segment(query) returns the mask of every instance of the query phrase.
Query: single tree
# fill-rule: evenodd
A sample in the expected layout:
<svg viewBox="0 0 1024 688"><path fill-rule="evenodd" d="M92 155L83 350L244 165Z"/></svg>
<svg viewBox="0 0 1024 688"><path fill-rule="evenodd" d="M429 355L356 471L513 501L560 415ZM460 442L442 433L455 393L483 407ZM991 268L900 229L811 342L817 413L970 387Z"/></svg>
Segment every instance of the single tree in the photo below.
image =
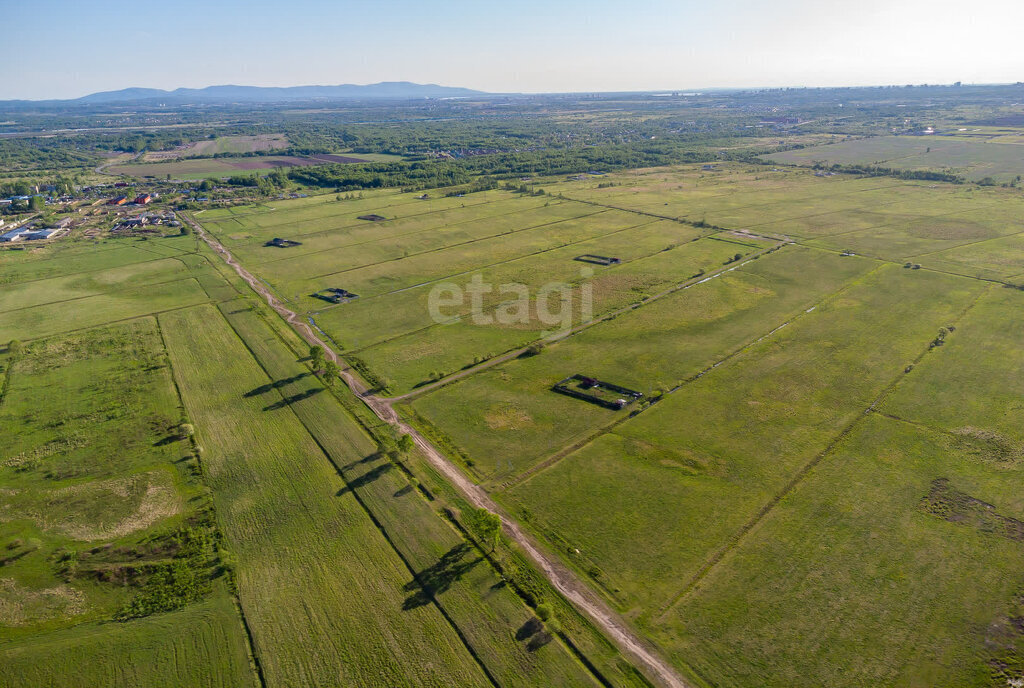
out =
<svg viewBox="0 0 1024 688"><path fill-rule="evenodd" d="M325 361L324 352L323 348L318 345L310 346L309 355L314 369L318 371L322 369Z"/></svg>
<svg viewBox="0 0 1024 688"><path fill-rule="evenodd" d="M332 388L337 378L340 371L340 368L336 362L332 361L326 361L324 368L324 382L328 388Z"/></svg>
<svg viewBox="0 0 1024 688"><path fill-rule="evenodd" d="M470 526L478 535L484 543L490 544L491 552L495 550L501 535L502 522L499 516L484 508L479 508L472 511L469 516L468 522Z"/></svg>
<svg viewBox="0 0 1024 688"><path fill-rule="evenodd" d="M7 349L9 354L17 354L21 352L22 346L21 342L16 339L12 339L8 344Z"/></svg>
<svg viewBox="0 0 1024 688"><path fill-rule="evenodd" d="M410 434L404 434L399 438L398 445L399 451L403 454L408 454L414 449L415 443Z"/></svg>

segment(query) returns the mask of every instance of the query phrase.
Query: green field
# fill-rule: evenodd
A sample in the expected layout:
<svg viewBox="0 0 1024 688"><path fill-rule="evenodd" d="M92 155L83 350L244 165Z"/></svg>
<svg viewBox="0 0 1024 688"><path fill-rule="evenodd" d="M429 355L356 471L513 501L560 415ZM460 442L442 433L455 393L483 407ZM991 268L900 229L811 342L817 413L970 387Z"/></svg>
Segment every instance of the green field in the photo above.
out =
<svg viewBox="0 0 1024 688"><path fill-rule="evenodd" d="M1024 356L1021 352L1024 203L1018 189L858 176L735 162L532 179L523 191L378 190L314 195L198 212L193 217L298 316L318 329L346 363L530 534L696 686L1011 686L1024 677L1024 491ZM63 242L0 254L0 685L88 685L643 686L638 670L507 541L484 542L462 495L429 460L341 384L327 385L304 341L195 236L85 240L73 235ZM643 393L619 411L551 389L574 374ZM930 156L976 155L938 147L947 137L881 137L793 151L804 154L870 142L932 145ZM359 295L339 305L313 296L328 287ZM969 145L1010 150L1020 144L973 139ZM300 242L289 249L265 245L276 236ZM439 289L461 296L438 308ZM472 283L492 288L470 298Z"/></svg>
<svg viewBox="0 0 1024 688"><path fill-rule="evenodd" d="M1009 356L964 359L954 373L934 361L958 353L975 318L1004 322L1018 291L999 287L1024 272L1017 244L1023 231L1020 196L1009 190L850 176L816 177L807 171L723 164L611 174L599 179L539 181L546 195L521 197L501 192L419 202L404 194L376 193L356 201L322 201L213 216L203 222L282 297L310 318L365 372L399 395L549 334L532 311L524 322L477 324L465 301L437 323L428 312L430 290L440 283L466 284L474 274L491 284L520 282L533 293L551 281L593 285L595 316L628 309L552 344L536 355L509 360L403 402L401 408L426 434L603 595L692 678L713 685L795 685L934 684L988 685L1000 675L985 667L1014 656L1012 641L997 659L993 639L976 629L1013 617L1013 543L975 545L1001 552L988 586L963 611L953 611L951 594L973 576L967 530L921 513L919 503L939 476L926 453L900 464L899 490L878 487L878 515L892 523L924 518L922 530L865 547L866 559L823 565L798 534L830 507L854 519L855 489L874 470L861 454L844 461L850 446L917 446L936 436L965 458L978 453L977 444L1010 452L1017 440L1013 386L999 385ZM847 595L827 597L850 568L882 570L886 553L929 552L930 528L953 532L934 596L856 584ZM577 373L642 391L648 399L629 411L613 411L550 391L554 382ZM950 419L989 410L1007 419L982 418L951 427L913 430L916 440L893 436L879 413L911 400ZM1007 495L1016 460L986 485L950 479L954 489L995 505L1009 519L1021 505ZM883 643L888 606L932 620ZM838 617L848 618L832 652L818 652L809 642ZM823 527L814 541L849 548L857 530L850 526ZM317 301L310 294L329 285L361 295L340 306ZM582 275L576 255L616 255L622 262ZM821 570L822 591L802 596L800 570ZM748 630L736 586L752 592L742 597L765 621ZM999 330L977 346L998 351L1012 341L1012 330ZM778 571L770 588L754 581L792 560L818 568ZM274 235L304 242L293 250L262 247ZM493 315L505 302L491 293L481 303ZM909 422L935 425L934 416L907 413ZM356 218L366 212L386 218L371 225ZM773 595L794 600L783 614ZM920 581L921 569L903 572L905 581ZM789 244L752 260L775 241ZM834 468L843 479L818 476ZM942 655L951 642L959 655Z"/></svg>
<svg viewBox="0 0 1024 688"><path fill-rule="evenodd" d="M287 405L253 392L274 382L249 354L241 340L214 309L209 307L166 314L161 319L187 409L200 427L199 440L204 447L204 463L227 542L237 554L239 594L266 677L276 685L298 682L394 685L446 685L451 679L465 685L486 685L486 676L437 609L429 605L403 611L401 586L408 581L408 571L325 456ZM365 441L336 458L345 463L362 461L373 450Z"/></svg>
<svg viewBox="0 0 1024 688"><path fill-rule="evenodd" d="M199 467L187 441L179 440L180 407L155 319L145 318L79 333L35 340L2 358L6 379L0 402L0 481L0 552L0 682L9 685L185 685L201 679L207 685L253 685L255 681L242 624L217 563L219 556L208 538L216 534L209 515L209 494L199 479ZM175 589L166 614L145 618L134 612L120 622L112 622L139 600L147 600ZM172 565L185 567L175 573L178 588L158 587L157 573ZM199 551L185 554L190 540Z"/></svg>
<svg viewBox="0 0 1024 688"><path fill-rule="evenodd" d="M774 154L766 157L776 162L807 165L819 162L827 163L872 165L903 170L934 170L957 175L975 181L990 178L998 182L1008 182L1024 173L1024 147L1018 137L1004 135L981 140L973 136L944 135L940 136L883 136L808 147Z"/></svg>
<svg viewBox="0 0 1024 688"><path fill-rule="evenodd" d="M283 341L274 336L259 312L230 303L222 306L227 318L272 379L288 381L276 388L285 399L295 399L289 407L337 467L349 492L354 494L374 517L403 561L428 584L424 587L406 582L402 609L430 606L431 596L500 685L535 685L549 681L562 685L594 685L593 681L558 641L534 647L539 639L513 636L531 620L533 614L509 588L500 586L501 578L463 538L432 511L429 502L416 491L407 478L388 458L374 453L374 445L319 382L297 358Z"/></svg>
<svg viewBox="0 0 1024 688"><path fill-rule="evenodd" d="M7 685L249 685L261 679L275 685L294 683L381 685L536 685L550 679L561 685L595 685L594 673L573 654L585 646L615 685L636 685L636 675L608 657L609 646L589 625L571 619L574 649L537 622L530 608L473 545L431 507L293 353L296 338L238 299L234 283L191 236L148 240L69 241L32 251L4 251L6 281L0 302L3 341L20 340L0 349L0 548L0 683ZM171 607L152 609L159 570L185 561L189 588ZM194 438L178 438L182 418L195 425Z"/></svg>

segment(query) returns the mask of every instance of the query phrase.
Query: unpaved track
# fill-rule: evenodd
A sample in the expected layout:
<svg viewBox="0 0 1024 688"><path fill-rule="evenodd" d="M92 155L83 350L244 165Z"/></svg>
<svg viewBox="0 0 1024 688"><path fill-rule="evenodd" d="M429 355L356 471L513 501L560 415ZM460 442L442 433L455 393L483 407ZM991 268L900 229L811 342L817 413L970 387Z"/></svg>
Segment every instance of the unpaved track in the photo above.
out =
<svg viewBox="0 0 1024 688"><path fill-rule="evenodd" d="M485 508L501 516L505 534L529 556L556 589L586 615L629 657L643 668L646 675L660 685L675 688L689 688L689 684L641 638L633 632L615 612L569 569L541 549L533 537L526 533L482 488L471 481L415 429L402 421L391 405L391 401L371 394L326 342L322 340L308 323L281 303L262 282L243 268L220 242L206 233L199 223L182 212L181 217L215 252L310 344L321 346L327 358L342 365L341 376L352 391L363 399L379 418L394 426L399 432L409 434L431 464L455 486L471 504L478 508Z"/></svg>

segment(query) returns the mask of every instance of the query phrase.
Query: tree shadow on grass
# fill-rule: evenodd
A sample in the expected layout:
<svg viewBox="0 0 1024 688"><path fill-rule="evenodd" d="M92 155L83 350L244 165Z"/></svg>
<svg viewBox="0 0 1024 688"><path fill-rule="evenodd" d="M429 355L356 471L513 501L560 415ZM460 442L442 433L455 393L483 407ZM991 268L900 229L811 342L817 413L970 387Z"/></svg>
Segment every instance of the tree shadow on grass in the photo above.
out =
<svg viewBox="0 0 1024 688"><path fill-rule="evenodd" d="M300 393L285 397L279 401L264 407L262 411L267 411L278 410L286 407L293 403L301 401L324 391L322 387L312 388Z"/></svg>
<svg viewBox="0 0 1024 688"><path fill-rule="evenodd" d="M185 438L177 434L173 434L163 438L153 443L153 446L165 446L179 442L184 440Z"/></svg>
<svg viewBox="0 0 1024 688"><path fill-rule="evenodd" d="M547 630L542 622L537 617L531 617L516 632L515 637L518 642L527 641L526 647L529 652L535 652L550 643L553 639L553 635Z"/></svg>
<svg viewBox="0 0 1024 688"><path fill-rule="evenodd" d="M436 595L445 592L455 582L484 560L480 555L473 556L473 549L466 543L461 543L450 550L436 563L416 574L413 580L404 586L404 590L410 594L403 603L403 610L411 610L429 604Z"/></svg>
<svg viewBox="0 0 1024 688"><path fill-rule="evenodd" d="M243 396L248 398L260 395L285 386L300 380L310 375L310 372L304 372L294 376L274 381L255 388L245 393Z"/></svg>
<svg viewBox="0 0 1024 688"><path fill-rule="evenodd" d="M410 484L408 484L393 493L393 497L402 497L411 493L415 488Z"/></svg>
<svg viewBox="0 0 1024 688"><path fill-rule="evenodd" d="M359 465L365 464L384 457L380 452L375 452L368 455L361 459L353 461L342 467L342 471L347 471L352 469Z"/></svg>
<svg viewBox="0 0 1024 688"><path fill-rule="evenodd" d="M378 465L366 473L360 476L347 481L348 484L336 493L336 496L341 496L360 488L373 482L389 471L395 466L389 462Z"/></svg>
<svg viewBox="0 0 1024 688"><path fill-rule="evenodd" d="M529 652L535 652L547 645L553 640L552 634L545 630L532 636L528 642L526 647Z"/></svg>

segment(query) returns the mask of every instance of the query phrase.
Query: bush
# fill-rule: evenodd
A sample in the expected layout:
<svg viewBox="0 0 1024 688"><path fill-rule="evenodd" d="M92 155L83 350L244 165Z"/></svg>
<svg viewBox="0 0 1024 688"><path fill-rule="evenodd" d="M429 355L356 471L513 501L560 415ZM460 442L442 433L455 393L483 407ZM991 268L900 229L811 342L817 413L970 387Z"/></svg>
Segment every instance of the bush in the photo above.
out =
<svg viewBox="0 0 1024 688"><path fill-rule="evenodd" d="M537 617L542 621L547 622L553 618L553 613L551 607L546 603L537 604L536 611Z"/></svg>

